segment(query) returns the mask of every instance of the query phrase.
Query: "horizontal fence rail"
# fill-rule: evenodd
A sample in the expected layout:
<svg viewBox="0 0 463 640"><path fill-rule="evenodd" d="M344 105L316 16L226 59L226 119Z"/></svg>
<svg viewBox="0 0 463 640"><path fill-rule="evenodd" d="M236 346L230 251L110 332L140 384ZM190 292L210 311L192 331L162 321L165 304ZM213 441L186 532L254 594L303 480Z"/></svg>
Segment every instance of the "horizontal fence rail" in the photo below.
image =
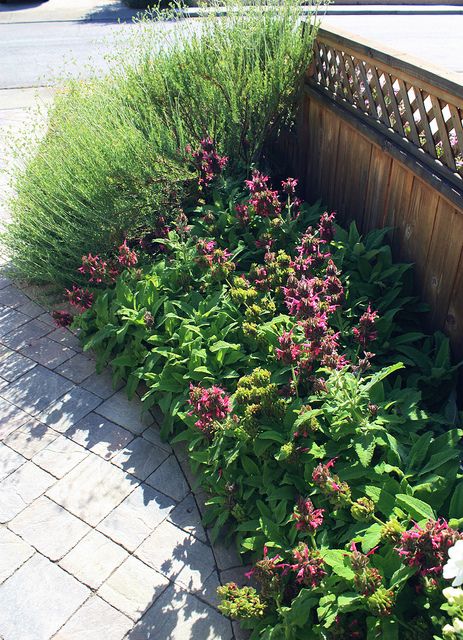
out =
<svg viewBox="0 0 463 640"><path fill-rule="evenodd" d="M309 84L355 114L414 157L459 191L463 191L463 86L447 74L438 74L376 48L367 43L351 39L341 33L320 29L314 48L314 56L310 72Z"/></svg>

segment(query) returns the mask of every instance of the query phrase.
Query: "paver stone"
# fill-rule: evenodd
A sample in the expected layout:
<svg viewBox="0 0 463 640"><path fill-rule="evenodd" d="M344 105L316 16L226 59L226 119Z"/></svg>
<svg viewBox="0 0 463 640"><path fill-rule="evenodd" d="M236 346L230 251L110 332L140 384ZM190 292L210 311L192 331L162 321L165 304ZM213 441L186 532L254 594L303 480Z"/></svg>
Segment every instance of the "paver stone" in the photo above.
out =
<svg viewBox="0 0 463 640"><path fill-rule="evenodd" d="M202 602L197 598L172 584L157 600L128 635L127 640L147 640L151 639L180 640L231 640L233 636L230 622L210 606Z"/></svg>
<svg viewBox="0 0 463 640"><path fill-rule="evenodd" d="M70 381L59 375L39 365L10 384L7 388L0 391L0 395L9 402L16 405L25 411L36 416L46 409L61 396L72 389L74 385Z"/></svg>
<svg viewBox="0 0 463 640"><path fill-rule="evenodd" d="M149 412L142 413L143 409L141 401L136 397L129 402L125 391L119 391L109 398L103 404L98 407L97 412L101 415L127 429L136 435L141 434L146 428L152 424L153 418Z"/></svg>
<svg viewBox="0 0 463 640"><path fill-rule="evenodd" d="M43 449L56 439L58 435L55 431L31 417L26 423L19 427L8 436L3 442L19 453L27 459L31 459L37 453Z"/></svg>
<svg viewBox="0 0 463 640"><path fill-rule="evenodd" d="M203 542L207 543L207 536L201 522L201 517L194 497L192 493L190 493L181 501L169 515L168 520L178 527L190 533Z"/></svg>
<svg viewBox="0 0 463 640"><path fill-rule="evenodd" d="M10 522L9 527L44 555L54 561L58 560L73 547L77 544L82 537L90 531L90 527L60 506L50 500L46 497L42 496L24 510Z"/></svg>
<svg viewBox="0 0 463 640"><path fill-rule="evenodd" d="M64 569L72 574L79 580L93 589L97 589L104 581L128 556L127 552L121 547L99 532L95 530L91 530L59 563Z"/></svg>
<svg viewBox="0 0 463 640"><path fill-rule="evenodd" d="M122 564L98 590L98 594L111 604L134 620L138 620L148 608L169 584L167 579L132 556Z"/></svg>
<svg viewBox="0 0 463 640"><path fill-rule="evenodd" d="M130 551L134 551L143 541L169 514L175 505L172 500L147 485L141 484L119 504L98 526L99 530Z"/></svg>
<svg viewBox="0 0 463 640"><path fill-rule="evenodd" d="M26 459L21 455L4 444L0 443L0 481L5 478L26 462Z"/></svg>
<svg viewBox="0 0 463 640"><path fill-rule="evenodd" d="M0 584L4 582L19 567L34 553L34 549L20 538L3 526L0 526Z"/></svg>
<svg viewBox="0 0 463 640"><path fill-rule="evenodd" d="M73 381L74 383L79 384L93 373L95 369L95 362L83 354L78 353L61 365L56 368L57 372ZM90 387L89 391L93 391Z"/></svg>
<svg viewBox="0 0 463 640"><path fill-rule="evenodd" d="M40 414L39 419L49 425L54 429L63 433L79 421L85 416L95 409L101 401L99 397L80 387L75 387L61 397L50 404L45 411Z"/></svg>
<svg viewBox="0 0 463 640"><path fill-rule="evenodd" d="M33 462L56 477L61 478L89 455L89 452L76 443L62 435L55 439L48 445L34 456Z"/></svg>
<svg viewBox="0 0 463 640"><path fill-rule="evenodd" d="M41 469L31 462L27 462L0 483L0 522L5 523L9 521L44 492L55 480L52 476Z"/></svg>
<svg viewBox="0 0 463 640"><path fill-rule="evenodd" d="M167 521L165 521L146 539L136 551L135 555L173 581L193 591L202 589L205 582L215 568L215 561L210 547Z"/></svg>
<svg viewBox="0 0 463 640"><path fill-rule="evenodd" d="M134 436L131 432L107 420L93 411L83 418L65 432L66 436L79 444L89 450L108 460L112 458L133 440Z"/></svg>
<svg viewBox="0 0 463 640"><path fill-rule="evenodd" d="M147 483L178 501L181 501L190 492L190 488L180 467L175 457L171 455L156 471L147 478Z"/></svg>
<svg viewBox="0 0 463 640"><path fill-rule="evenodd" d="M53 635L80 606L87 598L90 593L88 589L55 564L39 554L35 554L0 586L0 600L2 608L2 614L0 618L0 635L9 640L49 640Z"/></svg>
<svg viewBox="0 0 463 640"><path fill-rule="evenodd" d="M94 527L117 506L134 488L138 482L110 463L101 459L93 453L89 453L88 457L54 485L47 493L49 497Z"/></svg>
<svg viewBox="0 0 463 640"><path fill-rule="evenodd" d="M133 623L129 618L118 611L97 596L92 596L70 619L58 633L53 638L53 640L102 640L106 638L109 640L122 640L126 634L132 627Z"/></svg>
<svg viewBox="0 0 463 640"><path fill-rule="evenodd" d="M128 444L113 460L113 464L134 475L142 481L152 474L163 462L169 454L164 450L152 444L143 438L139 437Z"/></svg>

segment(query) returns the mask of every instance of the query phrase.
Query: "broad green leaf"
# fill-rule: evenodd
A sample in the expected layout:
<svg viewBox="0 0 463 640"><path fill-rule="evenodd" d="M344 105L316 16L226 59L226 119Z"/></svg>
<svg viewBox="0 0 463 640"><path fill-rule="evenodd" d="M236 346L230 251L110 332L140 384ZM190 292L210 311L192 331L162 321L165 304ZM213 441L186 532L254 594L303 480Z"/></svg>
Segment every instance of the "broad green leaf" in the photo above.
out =
<svg viewBox="0 0 463 640"><path fill-rule="evenodd" d="M396 588L402 585L413 575L417 572L417 568L403 565L391 576L390 584L390 588Z"/></svg>
<svg viewBox="0 0 463 640"><path fill-rule="evenodd" d="M375 508L381 512L384 516L388 517L392 514L395 504L395 498L392 494L385 490L375 486L369 485L365 487L365 491L366 495L372 499L375 503Z"/></svg>
<svg viewBox="0 0 463 640"><path fill-rule="evenodd" d="M458 519L463 518L463 481L461 478L457 484L455 488L450 502L449 511L449 516L452 518L456 518Z"/></svg>
<svg viewBox="0 0 463 640"><path fill-rule="evenodd" d="M377 546L381 538L381 531L382 527L379 523L374 523L366 530L362 537L362 549L365 554L376 546Z"/></svg>
<svg viewBox="0 0 463 640"><path fill-rule="evenodd" d="M354 573L351 568L347 553L345 551L337 549L322 550L322 555L324 560L332 569L335 574L343 578L350 580L354 579Z"/></svg>
<svg viewBox="0 0 463 640"><path fill-rule="evenodd" d="M373 433L366 433L358 438L355 443L355 450L360 462L363 467L368 467L373 457L376 445L375 437Z"/></svg>
<svg viewBox="0 0 463 640"><path fill-rule="evenodd" d="M424 519L435 519L436 516L432 508L426 503L412 496L404 494L396 494L396 500L397 504L408 512L412 519L419 520Z"/></svg>
<svg viewBox="0 0 463 640"><path fill-rule="evenodd" d="M289 610L284 616L288 624L298 627L302 627L308 624L312 608L318 604L318 598L313 596L311 590L307 589L302 589L293 601Z"/></svg>
<svg viewBox="0 0 463 640"><path fill-rule="evenodd" d="M413 445L411 450L409 454L407 472L412 469L417 468L420 466L426 457L433 435L431 431L428 431L418 438Z"/></svg>
<svg viewBox="0 0 463 640"><path fill-rule="evenodd" d="M399 626L398 622L393 618L390 617L381 619L381 640L399 640Z"/></svg>
<svg viewBox="0 0 463 640"><path fill-rule="evenodd" d="M344 612L354 611L358 609L363 607L364 598L357 593L346 593L338 596L338 607L340 612Z"/></svg>

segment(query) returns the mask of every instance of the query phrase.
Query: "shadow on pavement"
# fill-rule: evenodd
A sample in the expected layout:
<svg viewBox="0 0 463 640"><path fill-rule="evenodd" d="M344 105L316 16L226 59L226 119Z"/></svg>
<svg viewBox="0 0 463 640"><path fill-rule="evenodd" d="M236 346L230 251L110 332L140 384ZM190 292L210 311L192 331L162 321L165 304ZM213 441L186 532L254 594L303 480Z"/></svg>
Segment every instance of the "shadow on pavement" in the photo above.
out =
<svg viewBox="0 0 463 640"><path fill-rule="evenodd" d="M144 13L143 10L137 9L132 9L123 4L123 2L111 3L105 3L104 1L100 4L95 6L93 9L83 16L81 22L100 22L107 23L128 22L132 22L134 18Z"/></svg>
<svg viewBox="0 0 463 640"><path fill-rule="evenodd" d="M0 0L0 13L3 12L18 11L26 9L30 9L35 7L38 5L42 4L48 0L36 0L32 2L31 1L17 2L10 2L7 0Z"/></svg>

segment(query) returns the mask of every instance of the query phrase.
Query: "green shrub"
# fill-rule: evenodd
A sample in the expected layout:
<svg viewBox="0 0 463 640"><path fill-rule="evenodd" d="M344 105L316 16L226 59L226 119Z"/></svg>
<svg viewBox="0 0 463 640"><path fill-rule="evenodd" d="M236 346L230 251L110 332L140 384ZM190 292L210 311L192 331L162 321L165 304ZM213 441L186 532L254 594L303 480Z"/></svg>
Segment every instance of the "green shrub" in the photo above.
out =
<svg viewBox="0 0 463 640"><path fill-rule="evenodd" d="M164 413L163 436L176 433L175 440L186 444L193 465L209 497L204 523L210 526L212 537L224 534L225 524L252 567L253 586L225 585L219 589L221 611L252 630L252 640L334 640L342 638L406 640L438 638L442 627L443 571L452 545L463 539L461 449L463 430L451 393L456 369L450 363L448 341L442 334L427 335L420 330L420 306L409 291L410 265L394 263L382 229L361 237L353 223L347 231L334 225L334 215L297 202L292 179L284 183L284 196L271 188L267 177L255 171L245 194L227 185L208 194L207 200L174 224L159 255L146 264L144 256L123 251L128 267L113 286L96 288L94 306L78 317L85 347L97 350L99 367L110 363L117 378L126 380L129 395L144 381L146 406L158 404Z"/></svg>
<svg viewBox="0 0 463 640"><path fill-rule="evenodd" d="M84 253L103 253L126 236L133 239L144 227L154 227L158 218L185 201L190 191L191 167L185 158L184 147L208 133L219 141L220 152L231 157L234 171L261 157L265 143L291 115L300 80L311 56L311 45L315 30L311 19L301 29L301 9L295 0L248 6L232 3L226 16L218 17L211 14L200 20L183 19L180 13L155 11L140 24L133 43L113 62L111 76L84 84L74 83L58 97L50 115L50 126L35 155L17 179L17 197L13 203L13 222L4 238L20 275L40 281L51 281L68 285L76 278L75 271Z"/></svg>

